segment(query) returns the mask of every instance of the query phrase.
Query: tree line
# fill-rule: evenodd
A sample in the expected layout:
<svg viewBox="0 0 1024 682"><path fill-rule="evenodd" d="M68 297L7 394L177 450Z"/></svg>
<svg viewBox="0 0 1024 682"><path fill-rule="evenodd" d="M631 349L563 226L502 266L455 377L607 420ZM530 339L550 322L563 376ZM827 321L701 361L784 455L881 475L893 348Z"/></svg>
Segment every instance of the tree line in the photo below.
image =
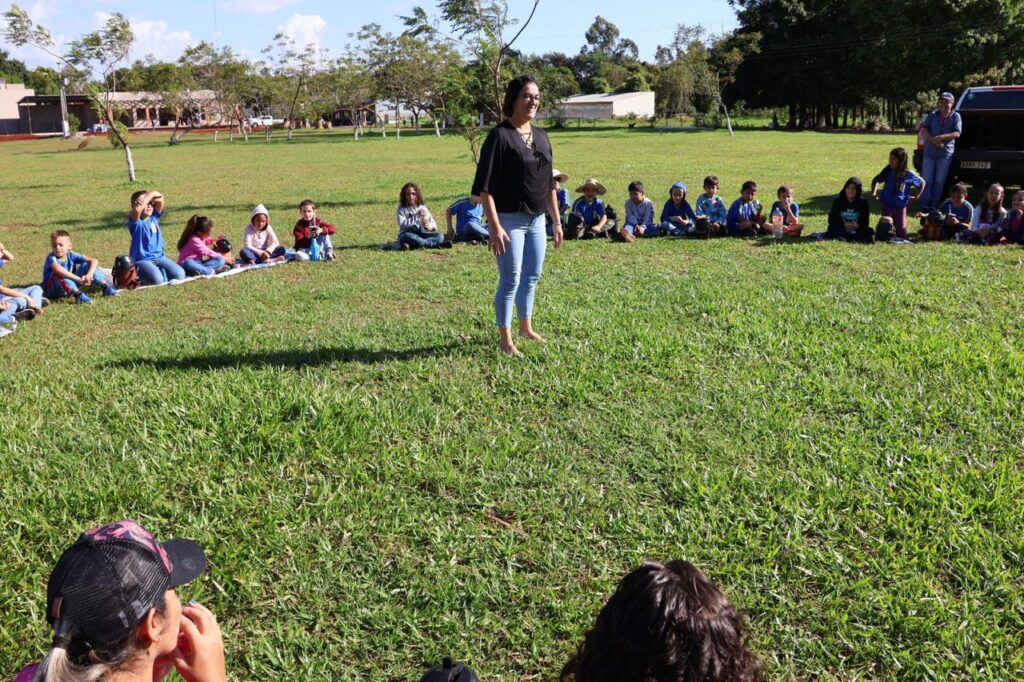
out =
<svg viewBox="0 0 1024 682"><path fill-rule="evenodd" d="M657 111L651 122L685 115L715 126L736 106L772 110L780 125L791 127L910 127L921 112L933 104L938 90L1017 80L1024 76L1024 44L1012 29L1024 16L1024 2L1009 0L730 0L740 24L734 31L714 35L699 27L679 23L669 44L656 47L653 63L640 60L638 44L607 19L596 16L577 53L524 54L516 49L517 39L528 29L540 0L532 0L522 16L512 16L506 0L439 0L433 11L415 6L397 35L371 23L350 35L350 41L336 54L278 33L257 59L244 59L230 49L205 42L186 48L177 61L125 61L134 38L126 18L114 13L103 27L65 46L56 46L48 31L15 4L5 14L4 37L14 45L34 45L50 53L60 66L31 69L0 51L0 77L22 81L42 94L55 94L61 77L70 79L69 91L88 93L101 117L116 122L119 104L109 95L117 90L157 93L162 109L174 111L176 122L199 107L248 139L247 118L255 111L287 120L289 129L343 112L359 137L370 105L381 100L409 112L416 129L426 115L439 135L442 124L465 134L476 156L481 122L500 119L501 90L508 74L529 73L536 77L548 104L576 94L655 90ZM112 142L125 147L127 136L115 126ZM211 91L214 100L194 101L198 90ZM181 135L176 125L171 143Z"/></svg>

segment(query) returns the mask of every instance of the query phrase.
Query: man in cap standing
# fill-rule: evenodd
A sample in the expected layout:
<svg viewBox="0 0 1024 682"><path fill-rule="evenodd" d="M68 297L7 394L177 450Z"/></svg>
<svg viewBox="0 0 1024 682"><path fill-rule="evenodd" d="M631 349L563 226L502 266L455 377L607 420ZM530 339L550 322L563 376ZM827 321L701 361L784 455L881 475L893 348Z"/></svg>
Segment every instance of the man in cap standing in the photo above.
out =
<svg viewBox="0 0 1024 682"><path fill-rule="evenodd" d="M955 99L952 93L943 92L938 99L938 109L928 114L921 125L920 134L924 141L922 165L922 176L926 183L925 194L918 199L922 211L929 211L937 207L944 199L943 190L953 157L956 140L961 136L962 124L960 115L953 110Z"/></svg>

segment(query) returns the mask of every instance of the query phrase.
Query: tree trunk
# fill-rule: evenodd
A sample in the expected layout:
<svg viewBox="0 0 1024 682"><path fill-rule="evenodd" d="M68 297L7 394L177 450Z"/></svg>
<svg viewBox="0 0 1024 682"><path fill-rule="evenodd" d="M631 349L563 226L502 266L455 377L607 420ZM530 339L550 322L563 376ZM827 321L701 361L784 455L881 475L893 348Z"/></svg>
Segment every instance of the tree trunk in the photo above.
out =
<svg viewBox="0 0 1024 682"><path fill-rule="evenodd" d="M214 128L214 141L216 142L218 141L219 133L219 126Z"/></svg>
<svg viewBox="0 0 1024 682"><path fill-rule="evenodd" d="M789 105L789 117L787 123L787 128L791 130L796 129L798 124L797 115L797 106L795 102L791 102Z"/></svg>
<svg viewBox="0 0 1024 682"><path fill-rule="evenodd" d="M397 116L396 117L396 138L400 140L400 135L402 123L402 118L400 114L396 111Z"/></svg>
<svg viewBox="0 0 1024 682"><path fill-rule="evenodd" d="M440 137L441 135L439 127L438 120L434 117L434 122L435 136Z"/></svg>
<svg viewBox="0 0 1024 682"><path fill-rule="evenodd" d="M131 150L129 145L126 140L122 140L128 174L129 182L133 184L136 180L136 174Z"/></svg>
<svg viewBox="0 0 1024 682"><path fill-rule="evenodd" d="M734 135L733 129L731 124L731 120L728 109L722 99L719 99L720 106L725 115L726 119L727 127L730 136Z"/></svg>

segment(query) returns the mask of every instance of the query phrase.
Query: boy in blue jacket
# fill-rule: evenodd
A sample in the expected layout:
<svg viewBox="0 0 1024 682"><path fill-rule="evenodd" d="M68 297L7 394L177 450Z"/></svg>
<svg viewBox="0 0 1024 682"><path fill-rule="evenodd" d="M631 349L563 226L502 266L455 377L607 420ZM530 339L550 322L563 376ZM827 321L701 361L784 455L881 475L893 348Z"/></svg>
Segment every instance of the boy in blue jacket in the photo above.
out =
<svg viewBox="0 0 1024 682"><path fill-rule="evenodd" d="M629 199L625 202L624 211L624 227L621 233L622 239L628 242L633 242L635 237L653 237L661 234L660 226L654 221L654 210L653 203L645 195L645 189L643 183L637 180L632 182L628 185Z"/></svg>
<svg viewBox="0 0 1024 682"><path fill-rule="evenodd" d="M707 221L707 230L709 234L720 234L724 232L727 216L727 210L724 200L718 195L719 185L718 176L705 176L703 183L704 192L696 201L696 216Z"/></svg>
<svg viewBox="0 0 1024 682"><path fill-rule="evenodd" d="M687 187L682 181L678 181L670 189L670 196L663 206L660 218L661 223L660 228L664 233L676 236L684 236L694 233L697 217L686 198L687 192Z"/></svg>
<svg viewBox="0 0 1024 682"><path fill-rule="evenodd" d="M576 192L583 195L576 200L572 207L572 213L577 214L582 218L584 230L582 239L592 239L598 237L607 237L615 226L614 221L610 221L606 213L603 201L598 198L606 193L606 187L594 178L589 178L584 184L577 188Z"/></svg>
<svg viewBox="0 0 1024 682"><path fill-rule="evenodd" d="M763 213L761 203L755 198L758 190L757 183L752 180L748 180L741 186L741 196L733 202L727 214L726 223L729 236L756 236L764 233L766 217Z"/></svg>

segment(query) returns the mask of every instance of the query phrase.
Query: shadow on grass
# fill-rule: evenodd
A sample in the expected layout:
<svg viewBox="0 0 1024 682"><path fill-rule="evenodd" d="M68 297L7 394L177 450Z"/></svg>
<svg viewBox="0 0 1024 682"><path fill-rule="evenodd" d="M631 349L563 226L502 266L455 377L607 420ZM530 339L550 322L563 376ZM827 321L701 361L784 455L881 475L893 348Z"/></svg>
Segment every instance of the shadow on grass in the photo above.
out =
<svg viewBox="0 0 1024 682"><path fill-rule="evenodd" d="M195 369L201 370L222 369L234 369L244 367L281 367L291 369L300 369L307 366L317 366L335 363L351 363L374 364L404 361L424 357L438 357L450 355L454 348L453 344L402 349L373 350L364 348L346 347L320 348L308 350L283 350L260 353L217 353L176 358L137 358L105 363L104 368L134 369L148 367L158 370L172 370Z"/></svg>

